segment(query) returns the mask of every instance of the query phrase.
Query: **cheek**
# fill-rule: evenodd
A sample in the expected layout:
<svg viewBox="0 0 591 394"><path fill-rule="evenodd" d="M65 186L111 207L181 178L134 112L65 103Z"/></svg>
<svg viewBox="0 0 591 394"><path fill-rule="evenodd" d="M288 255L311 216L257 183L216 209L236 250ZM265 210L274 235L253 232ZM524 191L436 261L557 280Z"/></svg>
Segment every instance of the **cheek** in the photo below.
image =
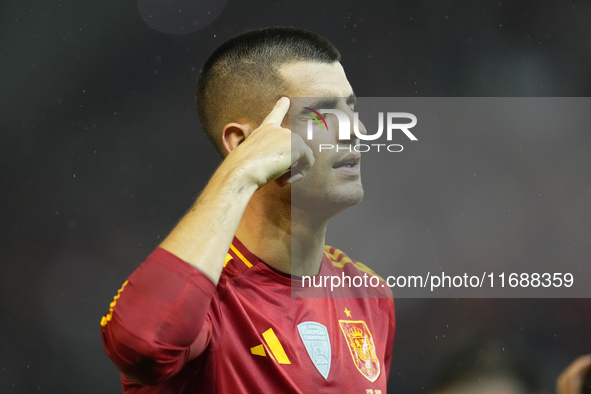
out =
<svg viewBox="0 0 591 394"><path fill-rule="evenodd" d="M314 150L315 163L310 172L313 174L314 178L321 180L321 183L325 179L330 175L330 171L332 171L332 167L329 160L329 154L326 152L319 153L317 147L315 152Z"/></svg>

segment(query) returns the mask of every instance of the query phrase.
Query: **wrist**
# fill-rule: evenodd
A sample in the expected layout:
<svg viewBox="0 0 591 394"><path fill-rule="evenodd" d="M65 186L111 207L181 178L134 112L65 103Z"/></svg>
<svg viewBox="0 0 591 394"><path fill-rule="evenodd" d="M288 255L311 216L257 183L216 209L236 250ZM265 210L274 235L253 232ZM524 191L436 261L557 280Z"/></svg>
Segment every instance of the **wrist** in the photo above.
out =
<svg viewBox="0 0 591 394"><path fill-rule="evenodd" d="M235 150L228 155L219 167L218 171L222 177L231 183L237 185L244 191L253 193L259 188L263 186L269 181L267 172L265 172L265 167L261 161L251 157L251 158L245 161L243 155Z"/></svg>
<svg viewBox="0 0 591 394"><path fill-rule="evenodd" d="M252 174L257 172L252 170L253 165L249 163L237 163L231 158L227 157L221 164L217 171L214 174L211 181L223 185L222 187L232 193L236 193L250 198L260 186L257 178L258 177Z"/></svg>

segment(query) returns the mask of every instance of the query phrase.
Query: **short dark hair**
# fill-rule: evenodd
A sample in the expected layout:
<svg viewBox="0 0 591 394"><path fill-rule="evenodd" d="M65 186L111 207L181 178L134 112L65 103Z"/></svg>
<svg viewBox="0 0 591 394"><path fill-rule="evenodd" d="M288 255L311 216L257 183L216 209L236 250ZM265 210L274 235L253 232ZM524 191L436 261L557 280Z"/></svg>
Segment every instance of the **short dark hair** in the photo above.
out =
<svg viewBox="0 0 591 394"><path fill-rule="evenodd" d="M223 158L226 154L221 135L222 128L228 123L247 120L259 124L271 109L267 104L275 103L289 88L278 72L279 67L285 64L301 61L332 63L340 61L341 57L339 51L325 38L314 32L292 27L272 27L247 31L231 38L215 50L205 63L199 74L196 90L197 109L203 129Z"/></svg>

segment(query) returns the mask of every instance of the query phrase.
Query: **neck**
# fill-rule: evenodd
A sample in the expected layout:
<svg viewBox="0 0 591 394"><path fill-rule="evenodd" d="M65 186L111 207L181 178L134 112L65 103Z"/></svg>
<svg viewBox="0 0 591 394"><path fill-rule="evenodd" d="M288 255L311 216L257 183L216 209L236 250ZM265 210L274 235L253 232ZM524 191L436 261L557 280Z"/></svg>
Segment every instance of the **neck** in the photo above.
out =
<svg viewBox="0 0 591 394"><path fill-rule="evenodd" d="M312 276L318 273L323 255L326 229L328 221L310 217L309 210L303 210L292 207L290 198L270 198L259 190L252 197L246 209L239 226L236 235L245 246L262 261L278 270L289 274L301 276L307 275Z"/></svg>

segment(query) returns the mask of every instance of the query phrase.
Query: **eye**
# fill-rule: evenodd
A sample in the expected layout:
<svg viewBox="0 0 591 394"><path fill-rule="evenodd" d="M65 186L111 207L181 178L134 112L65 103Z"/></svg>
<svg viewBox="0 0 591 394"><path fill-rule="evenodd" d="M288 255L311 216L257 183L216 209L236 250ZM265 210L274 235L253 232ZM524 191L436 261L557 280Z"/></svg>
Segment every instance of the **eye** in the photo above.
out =
<svg viewBox="0 0 591 394"><path fill-rule="evenodd" d="M313 120L317 120L315 119L321 120L317 115L309 112L307 112L302 115L303 117L303 119L308 120L308 119ZM320 113L321 116L325 119L330 115L332 114L328 113Z"/></svg>
<svg viewBox="0 0 591 394"><path fill-rule="evenodd" d="M326 120L333 114L330 113L320 113L320 114L322 117L323 118ZM320 119L321 121L323 120L321 119Z"/></svg>

